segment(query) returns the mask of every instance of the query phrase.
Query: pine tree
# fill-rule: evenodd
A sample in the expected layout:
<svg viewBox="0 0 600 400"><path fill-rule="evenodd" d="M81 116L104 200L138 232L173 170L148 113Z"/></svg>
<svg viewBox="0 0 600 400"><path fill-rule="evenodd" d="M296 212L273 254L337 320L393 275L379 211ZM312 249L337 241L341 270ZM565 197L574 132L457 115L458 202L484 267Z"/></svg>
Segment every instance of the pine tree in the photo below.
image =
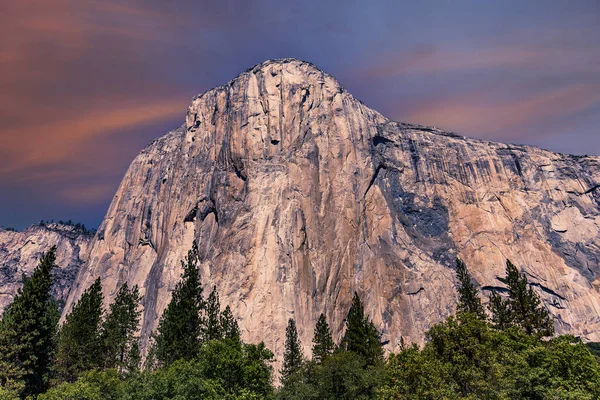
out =
<svg viewBox="0 0 600 400"><path fill-rule="evenodd" d="M181 280L177 285L172 295L172 299L161 317L155 338L155 348L154 352L158 363L163 366L167 366L179 359L189 360L197 356L201 343L201 336L205 326L205 322L202 313L205 307L198 267L198 245L194 243L185 260L181 262L183 271Z"/></svg>
<svg viewBox="0 0 600 400"><path fill-rule="evenodd" d="M497 329L502 330L506 329L512 325L513 319L512 315L508 307L508 302L503 299L496 291L492 291L492 292L489 298L489 302L488 307L492 315L491 319L492 319L493 326Z"/></svg>
<svg viewBox="0 0 600 400"><path fill-rule="evenodd" d="M383 362L383 346L381 342L381 336L372 322L364 314L364 307L357 293L355 292L349 312L346 319L346 331L341 344L343 350L354 352L360 356L366 361L367 365L375 365Z"/></svg>
<svg viewBox="0 0 600 400"><path fill-rule="evenodd" d="M127 358L130 350L137 342L135 335L139 324L141 311L138 310L140 299L139 291L137 285L130 290L126 282L119 289L114 301L110 306L110 310L102 326L101 339L103 347L103 364L104 368L114 368L121 372L127 368L128 362Z"/></svg>
<svg viewBox="0 0 600 400"><path fill-rule="evenodd" d="M473 282L465 264L463 261L457 258L456 261L456 272L459 283L457 290L459 295L459 299L457 307L457 311L462 314L468 313L470 314L478 319L485 320L486 316L481 300L478 295L478 291Z"/></svg>
<svg viewBox="0 0 600 400"><path fill-rule="evenodd" d="M345 321L346 327L346 331L342 340L341 347L345 350L357 353L365 353L362 351L363 346L366 341L366 333L364 323L365 319L364 312L364 308L358 294L355 292L353 297L351 306L348 313Z"/></svg>
<svg viewBox="0 0 600 400"><path fill-rule="evenodd" d="M316 324L314 332L312 352L312 360L318 363L322 363L328 356L332 354L335 346L332 337L332 333L324 314L321 314Z"/></svg>
<svg viewBox="0 0 600 400"><path fill-rule="evenodd" d="M42 256L37 266L30 278L24 277L23 287L19 289L12 303L5 310L0 323L0 386L9 387L13 384L21 382L20 389L23 396L33 395L43 392L46 388L50 369L50 365L55 349L55 339L59 315L56 303L52 298L50 293L53 281L52 272L55 267L55 257L56 247L52 247L49 251Z"/></svg>
<svg viewBox="0 0 600 400"><path fill-rule="evenodd" d="M506 273L506 280L509 291L508 302L508 307L515 323L521 327L528 335L533 335L541 337L554 335L553 321L546 308L542 306L539 297L528 283L525 273L521 274L510 260L507 260Z"/></svg>
<svg viewBox="0 0 600 400"><path fill-rule="evenodd" d="M135 338L130 347L126 359L126 363L125 368L129 374L139 372L140 368L141 360L141 354L139 346L139 338Z"/></svg>
<svg viewBox="0 0 600 400"><path fill-rule="evenodd" d="M103 311L103 300L101 280L97 278L95 282L84 292L67 317L59 332L57 350L56 365L56 373L59 381L73 382L82 372L101 367L102 359L102 345L100 339Z"/></svg>
<svg viewBox="0 0 600 400"><path fill-rule="evenodd" d="M489 307L492 314L492 320L496 328L500 329L504 329L512 325L516 325L523 329L528 335L532 335L541 337L554 335L553 320L546 308L542 305L539 297L528 283L526 276L520 273L514 264L509 260L507 260L506 271L506 283L508 287L508 297L505 301L498 293L493 292L490 298L490 303Z"/></svg>
<svg viewBox="0 0 600 400"><path fill-rule="evenodd" d="M220 317L220 307L219 296L215 285L212 291L209 296L206 303L206 323L205 340L209 341L212 340L217 340L222 338L222 331Z"/></svg>
<svg viewBox="0 0 600 400"><path fill-rule="evenodd" d="M229 306L226 306L225 310L221 314L220 318L220 322L222 333L223 338L235 341L240 341L240 332L238 324L233 315Z"/></svg>
<svg viewBox="0 0 600 400"><path fill-rule="evenodd" d="M287 379L301 368L303 361L303 356L294 318L289 318L286 330L286 338L284 354L283 365L281 372L281 380L284 385Z"/></svg>

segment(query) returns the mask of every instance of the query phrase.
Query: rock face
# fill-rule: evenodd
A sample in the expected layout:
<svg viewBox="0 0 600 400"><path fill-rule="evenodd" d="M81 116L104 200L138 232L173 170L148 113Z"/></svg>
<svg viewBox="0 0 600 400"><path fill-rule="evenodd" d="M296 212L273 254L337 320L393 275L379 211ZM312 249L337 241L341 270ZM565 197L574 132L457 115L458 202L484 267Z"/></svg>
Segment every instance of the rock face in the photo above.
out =
<svg viewBox="0 0 600 400"><path fill-rule="evenodd" d="M433 128L393 122L355 99L334 78L303 61L286 59L264 62L227 83L192 99L184 125L151 143L131 164L93 241L87 265L81 270L68 305L98 276L103 278L105 294L110 300L122 282L139 285L144 295L142 336L145 340L155 327L181 274L179 262L196 239L200 249L202 278L207 287L216 284L224 304L229 304L240 323L245 341L264 341L281 359L287 318L295 317L307 355L318 314L325 312L338 340L354 290L362 295L367 311L393 350L401 338L419 343L426 329L455 310L454 258L460 255L485 293L504 286L501 281L507 257L526 272L556 320L556 329L600 341L600 158L563 155L531 147L500 144L470 139Z"/></svg>
<svg viewBox="0 0 600 400"><path fill-rule="evenodd" d="M23 231L8 230L0 228L0 315L7 305L11 303L17 291L22 285L22 275L30 276L37 265L41 256L53 246L57 247L57 264L59 268L54 271L55 281L53 289L53 294L60 303L65 302L74 284L79 270L85 259L93 234L77 226L54 223L34 225Z"/></svg>

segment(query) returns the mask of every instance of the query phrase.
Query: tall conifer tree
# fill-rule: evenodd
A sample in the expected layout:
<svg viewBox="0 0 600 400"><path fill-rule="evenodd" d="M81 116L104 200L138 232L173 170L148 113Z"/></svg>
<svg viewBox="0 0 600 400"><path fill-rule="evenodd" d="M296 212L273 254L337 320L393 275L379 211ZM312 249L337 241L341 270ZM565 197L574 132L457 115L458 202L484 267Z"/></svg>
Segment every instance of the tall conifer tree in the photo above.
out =
<svg viewBox="0 0 600 400"><path fill-rule="evenodd" d="M102 332L101 337L103 348L104 368L114 368L121 372L126 369L129 362L127 359L130 351L137 342L135 335L138 328L141 312L139 308L140 297L137 285L130 290L126 282L119 289L114 301L110 306L110 310L105 320L102 325Z"/></svg>
<svg viewBox="0 0 600 400"><path fill-rule="evenodd" d="M139 346L139 339L133 340L133 342L128 352L126 359L126 363L125 367L127 371L130 375L132 373L139 372L140 368L141 360L141 354Z"/></svg>
<svg viewBox="0 0 600 400"><path fill-rule="evenodd" d="M316 324L314 332L312 352L312 360L318 363L322 363L333 351L335 346L332 337L331 329L327 323L325 315L321 314Z"/></svg>
<svg viewBox="0 0 600 400"><path fill-rule="evenodd" d="M534 335L542 337L546 336L550 336L554 334L553 321L547 310L542 304L538 296L529 284L525 274L521 274L516 267L510 260L507 260L506 273L506 279L509 292L508 303L508 307L512 315L514 322L518 325L529 335Z"/></svg>
<svg viewBox="0 0 600 400"><path fill-rule="evenodd" d="M52 272L55 267L55 255L56 247L52 247L49 251L42 256L31 277L24 277L23 287L19 289L12 303L5 310L0 323L0 385L8 387L19 382L23 383L20 388L22 396L35 395L44 391L47 385L51 361L55 348L55 338L59 316L56 303L51 296L51 289L53 281Z"/></svg>
<svg viewBox="0 0 600 400"><path fill-rule="evenodd" d="M470 275L464 262L457 258L456 261L456 273L459 283L457 290L459 295L459 299L457 307L458 312L463 314L468 313L477 318L483 320L487 318L481 300L478 295L478 291L472 280Z"/></svg>
<svg viewBox="0 0 600 400"><path fill-rule="evenodd" d="M489 307L492 314L492 320L496 328L503 329L511 325L516 325L522 328L526 334L541 337L554 335L553 320L548 311L542 304L540 298L529 284L525 274L520 273L514 264L509 260L507 260L506 269L506 283L508 287L508 298L504 299L494 291L490 297L490 303Z"/></svg>
<svg viewBox="0 0 600 400"><path fill-rule="evenodd" d="M513 318L508 306L508 302L503 299L496 291L492 291L492 292L489 298L489 302L488 307L492 315L491 319L494 327L497 329L502 330L506 329L512 325Z"/></svg>
<svg viewBox="0 0 600 400"><path fill-rule="evenodd" d="M284 354L283 365L281 372L281 380L284 385L289 377L300 369L303 363L303 355L300 342L298 336L295 320L290 317L286 330L286 338Z"/></svg>
<svg viewBox="0 0 600 400"><path fill-rule="evenodd" d="M346 331L342 340L341 349L353 352L361 356L367 363L367 365L374 365L383 362L383 346L381 342L381 336L372 322L365 316L363 305L356 291L353 297L352 304L346 319Z"/></svg>
<svg viewBox="0 0 600 400"><path fill-rule="evenodd" d="M179 359L184 359L188 360L194 358L198 353L202 339L201 336L205 327L205 322L202 315L205 305L202 293L202 286L200 281L198 265L198 245L194 242L193 246L182 265L183 273L180 281L177 285L172 295L172 299L161 317L155 338L155 347L154 352L156 359L160 365L167 366Z"/></svg>
<svg viewBox="0 0 600 400"><path fill-rule="evenodd" d="M229 306L229 304L221 314L220 318L220 322L222 333L223 338L235 341L240 341L240 332L238 324L233 315Z"/></svg>
<svg viewBox="0 0 600 400"><path fill-rule="evenodd" d="M67 317L59 332L56 362L56 373L59 381L73 382L79 374L85 371L101 367L103 358L102 353L102 344L100 340L102 318L103 314L103 300L101 280L97 278L93 284L84 292Z"/></svg>
<svg viewBox="0 0 600 400"><path fill-rule="evenodd" d="M205 340L209 341L212 340L217 340L222 338L222 330L220 318L220 307L219 296L215 285L207 300L206 305L206 325Z"/></svg>

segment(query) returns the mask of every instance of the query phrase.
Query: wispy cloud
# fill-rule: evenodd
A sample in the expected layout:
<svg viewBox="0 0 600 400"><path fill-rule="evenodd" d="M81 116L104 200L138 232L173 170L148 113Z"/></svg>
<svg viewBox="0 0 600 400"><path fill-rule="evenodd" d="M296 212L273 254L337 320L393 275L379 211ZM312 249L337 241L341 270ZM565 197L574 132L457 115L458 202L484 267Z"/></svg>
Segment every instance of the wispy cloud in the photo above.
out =
<svg viewBox="0 0 600 400"><path fill-rule="evenodd" d="M437 99L419 106L402 114L397 118L417 123L425 123L464 133L476 134L480 137L496 137L500 135L507 140L513 140L522 135L522 127L528 124L532 125L551 122L588 110L593 107L600 107L600 85L590 85L574 84L526 97L518 100L491 104L484 104L485 98L480 92L457 98Z"/></svg>
<svg viewBox="0 0 600 400"><path fill-rule="evenodd" d="M80 204L93 204L104 203L112 198L117 187L116 183L91 183L79 185L73 187L68 187L58 192L58 199L63 201L69 204L73 203Z"/></svg>
<svg viewBox="0 0 600 400"><path fill-rule="evenodd" d="M8 164L0 167L0 177L5 177L16 174L20 171L38 167L56 164L65 161L71 162L86 155L80 151L88 142L98 136L111 134L119 131L153 123L181 115L183 120L186 104L179 99L171 100L167 99L148 102L147 104L124 105L111 108L90 108L80 115L50 123L46 123L35 119L29 124L4 133L0 139L0 146L3 152L10 154L19 154L18 158L14 159ZM27 136L26 142L22 139Z"/></svg>
<svg viewBox="0 0 600 400"><path fill-rule="evenodd" d="M404 75L421 75L457 73L466 74L474 71L489 70L526 69L537 69L543 71L563 71L569 73L598 72L597 66L600 62L600 52L591 47L589 52L567 47L550 46L543 48L514 44L509 46L490 44L488 48L483 44L474 48L466 49L437 48L433 45L419 45L409 50L385 54L369 60L368 65L356 70L354 75L358 78L379 79L388 79Z"/></svg>
<svg viewBox="0 0 600 400"><path fill-rule="evenodd" d="M533 0L538 6L521 7L519 1L479 2L475 5L422 2L379 2L375 4L309 0L284 5L274 0L231 1L159 0L5 0L0 6L0 193L15 192L0 199L0 224L18 214L22 220L47 218L48 207L70 213L77 205L91 212L97 221L128 163L149 139L181 122L191 96L227 81L235 74L264 59L288 56L308 59L341 79L346 87L373 107L398 120L434 125L477 137L545 144L543 138L552 136L552 149L600 153L600 138L592 133L599 123L600 63L598 8L593 2L575 7ZM570 129L571 122L581 122L581 134ZM15 199L28 199L27 207ZM40 215L29 216L33 207ZM510 8L519 6L519 14Z"/></svg>

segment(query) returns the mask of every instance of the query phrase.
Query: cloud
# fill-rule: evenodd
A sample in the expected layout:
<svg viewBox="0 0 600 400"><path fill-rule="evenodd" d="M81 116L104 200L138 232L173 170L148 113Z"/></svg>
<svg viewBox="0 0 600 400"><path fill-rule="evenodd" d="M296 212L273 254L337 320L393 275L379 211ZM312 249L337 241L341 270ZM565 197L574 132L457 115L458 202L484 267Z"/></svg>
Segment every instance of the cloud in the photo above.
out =
<svg viewBox="0 0 600 400"><path fill-rule="evenodd" d="M463 73L482 70L532 69L551 70L566 70L571 73L584 72L598 72L596 67L600 62L600 53L592 48L588 51L566 47L549 46L542 48L536 46L510 45L487 45L483 44L477 47L467 49L437 48L432 45L424 44L405 51L384 54L369 61L369 66L357 69L354 74L356 78L381 79L388 79L404 75L421 75Z"/></svg>
<svg viewBox="0 0 600 400"><path fill-rule="evenodd" d="M538 7L521 7L517 16L505 5L469 7L468 13L462 8L440 3L436 8L416 2L395 7L385 2L372 6L312 1L283 5L273 0L232 1L158 0L17 0L0 4L0 192L13 194L0 200L0 223L20 212L26 220L32 207L42 214L51 209L64 211L67 220L73 209L90 210L96 222L106 209L97 205L110 198L129 162L150 139L180 124L191 96L227 81L236 73L266 59L287 56L306 58L343 80L346 87L380 111L401 120L434 125L474 136L542 143L541 137L572 135L568 122L585 120L581 130L595 132L600 84L597 12L589 8L546 6L541 16ZM579 134L563 140L570 150L578 139L584 152L596 138ZM16 199L30 199L20 210Z"/></svg>
<svg viewBox="0 0 600 400"><path fill-rule="evenodd" d="M485 104L485 96L480 93L475 93L459 98L448 98L441 100L435 100L415 107L411 110L401 113L400 119L412 122L439 126L446 129L468 134L475 134L479 137L501 137L507 140L514 140L523 134L523 127L529 125L552 123L600 105L600 85L573 84L529 96L518 100L510 100L500 103Z"/></svg>
<svg viewBox="0 0 600 400"><path fill-rule="evenodd" d="M93 152L103 153L108 160L118 142L129 143L126 137L139 127L182 119L191 94L158 79L165 66L159 62L148 64L146 58L149 51L158 51L156 44L164 39L162 33L177 26L171 15L146 7L137 2L82 0L22 0L2 4L0 15L0 177L3 185L29 182L31 186L44 179L64 186L82 173L80 165L89 161ZM109 163L105 167L98 161L84 174L89 178L98 179L98 170L108 169L120 176L123 167L121 163ZM140 149L132 146L126 154L129 158ZM115 132L122 135L117 141L108 140Z"/></svg>
<svg viewBox="0 0 600 400"><path fill-rule="evenodd" d="M113 105L114 108L99 108L91 107L80 114L54 122L48 123L42 120L33 119L31 123L3 133L0 139L0 147L6 154L18 154L19 157L6 165L0 166L0 177L17 174L21 171L33 168L57 164L65 161L72 162L86 156L80 152L87 142L100 135L106 135L142 125L146 126L153 123L180 116L183 121L186 104L179 99L149 101L145 104L121 105Z"/></svg>
<svg viewBox="0 0 600 400"><path fill-rule="evenodd" d="M85 204L93 204L104 203L112 198L117 188L117 185L113 183L87 183L89 184L79 185L75 187L69 187L59 191L58 194L58 198L66 203Z"/></svg>

